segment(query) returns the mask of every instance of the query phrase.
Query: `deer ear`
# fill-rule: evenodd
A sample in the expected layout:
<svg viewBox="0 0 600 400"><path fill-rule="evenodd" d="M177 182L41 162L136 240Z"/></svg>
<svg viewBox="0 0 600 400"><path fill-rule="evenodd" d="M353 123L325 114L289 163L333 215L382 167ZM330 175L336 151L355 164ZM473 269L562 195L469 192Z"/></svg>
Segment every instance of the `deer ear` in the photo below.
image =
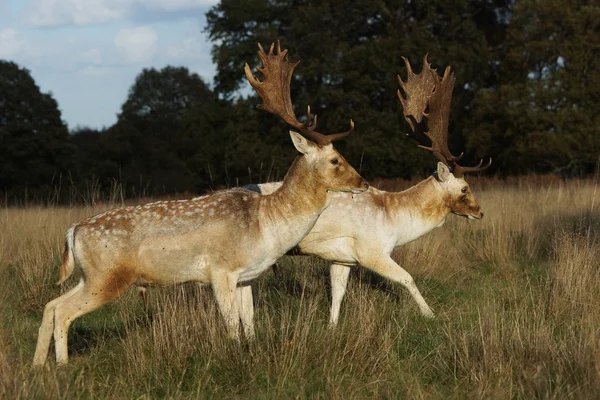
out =
<svg viewBox="0 0 600 400"><path fill-rule="evenodd" d="M293 131L289 131L292 140L294 145L299 152L303 154L308 154L314 152L317 145L309 141L303 136L298 133Z"/></svg>
<svg viewBox="0 0 600 400"><path fill-rule="evenodd" d="M450 179L451 173L449 169L444 163L440 162L438 162L437 167L437 172L438 178L440 182L445 182Z"/></svg>

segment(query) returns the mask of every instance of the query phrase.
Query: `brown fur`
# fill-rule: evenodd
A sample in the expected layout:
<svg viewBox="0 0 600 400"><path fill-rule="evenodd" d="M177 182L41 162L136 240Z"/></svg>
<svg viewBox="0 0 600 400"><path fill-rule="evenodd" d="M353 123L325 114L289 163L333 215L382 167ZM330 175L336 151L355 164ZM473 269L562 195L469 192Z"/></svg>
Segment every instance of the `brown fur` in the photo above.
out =
<svg viewBox="0 0 600 400"><path fill-rule="evenodd" d="M392 214L400 210L411 210L424 220L439 220L445 217L452 209L453 204L451 194L439 191L439 186L434 177L430 177L416 185L401 192L388 192L380 191L378 196L373 196L373 201L376 207L381 207L382 201L385 205L386 212Z"/></svg>
<svg viewBox="0 0 600 400"><path fill-rule="evenodd" d="M439 220L443 218L447 215L452 208L450 195L445 194L441 197L433 197L428 199L423 202L420 208L421 215L423 219L428 220Z"/></svg>
<svg viewBox="0 0 600 400"><path fill-rule="evenodd" d="M104 280L105 284L103 288L100 291L100 295L104 304L110 302L120 297L137 279L137 275L134 267L130 265L119 265L108 273Z"/></svg>

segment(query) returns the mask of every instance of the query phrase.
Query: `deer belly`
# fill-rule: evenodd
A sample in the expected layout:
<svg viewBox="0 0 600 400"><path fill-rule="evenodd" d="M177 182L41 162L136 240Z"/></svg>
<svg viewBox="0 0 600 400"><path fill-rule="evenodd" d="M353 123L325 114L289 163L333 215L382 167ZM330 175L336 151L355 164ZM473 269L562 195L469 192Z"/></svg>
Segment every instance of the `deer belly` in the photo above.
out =
<svg viewBox="0 0 600 400"><path fill-rule="evenodd" d="M139 273L141 280L150 284L167 285L182 283L192 281L205 283L209 282L209 273L210 263L207 256L191 249L180 248L174 247L161 246L140 249L140 262Z"/></svg>
<svg viewBox="0 0 600 400"><path fill-rule="evenodd" d="M265 271L277 261L277 258L270 258L270 259L262 261L258 263L248 266L241 271L238 278L238 282L244 282L252 280L256 278Z"/></svg>
<svg viewBox="0 0 600 400"><path fill-rule="evenodd" d="M310 240L309 235L308 237L299 244L302 253L320 257L326 260L350 263L356 262L354 247L354 240L347 238L337 238L314 240Z"/></svg>

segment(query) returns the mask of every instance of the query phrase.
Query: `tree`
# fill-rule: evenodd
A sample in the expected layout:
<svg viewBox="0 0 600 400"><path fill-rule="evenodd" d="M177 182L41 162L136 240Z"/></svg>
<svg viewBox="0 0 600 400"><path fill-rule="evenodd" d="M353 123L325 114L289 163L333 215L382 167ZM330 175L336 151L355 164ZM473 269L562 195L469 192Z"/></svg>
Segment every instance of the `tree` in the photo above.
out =
<svg viewBox="0 0 600 400"><path fill-rule="evenodd" d="M587 1L548 0L543 2L532 0L522 0L515 6L508 30L505 55L500 66L503 79L498 86L478 93L474 103L471 134L468 139L468 147L482 149L494 155L496 167L507 173L521 173L529 171L558 173L564 175L579 175L593 172L598 164L600 151L600 68L597 62L600 57L600 8L597 4Z"/></svg>
<svg viewBox="0 0 600 400"><path fill-rule="evenodd" d="M111 179L117 178L138 195L143 190L146 194L179 192L187 190L197 191L209 185L202 172L195 169L199 166L206 165L202 154L210 141L211 150L218 152L220 142L218 125L223 116L221 103L199 76L182 67L169 67L160 70L152 69L144 69L137 77L129 92L128 98L122 106L117 123L109 129L100 141L101 152L105 161L100 163L98 172L103 184L108 185Z"/></svg>
<svg viewBox="0 0 600 400"><path fill-rule="evenodd" d="M48 93L42 93L27 69L23 68L12 62L0 60L0 187L12 198L23 199L25 195L39 199L47 196L52 186L65 176L73 165L72 160L73 147L69 142L68 131L54 98Z"/></svg>
<svg viewBox="0 0 600 400"><path fill-rule="evenodd" d="M244 62L256 63L256 42L267 44L281 37L284 47L291 50L292 58L302 60L292 85L292 96L295 104L310 105L320 116L319 120L322 130L331 132L347 129L348 118L355 118L357 134L347 140L341 150L354 165L362 164L362 173L367 177L407 177L431 168L433 160L403 136L407 126L403 121L395 93L397 88L396 73L404 71L401 55L407 55L415 65L419 65L424 54L429 53L434 65L443 66L451 64L458 73L451 125L452 147L462 148L464 144L461 135L474 93L480 89L493 86L498 81L497 58L504 36L510 0L473 0L385 1L375 2L368 0L346 1L284 1L253 0L246 2L223 0L207 14L207 30L214 43L213 58L218 67L215 82L216 91L225 98L230 98L243 82L242 70ZM287 139L281 134L281 146ZM464 158L473 157L473 152ZM297 110L299 116L304 110Z"/></svg>

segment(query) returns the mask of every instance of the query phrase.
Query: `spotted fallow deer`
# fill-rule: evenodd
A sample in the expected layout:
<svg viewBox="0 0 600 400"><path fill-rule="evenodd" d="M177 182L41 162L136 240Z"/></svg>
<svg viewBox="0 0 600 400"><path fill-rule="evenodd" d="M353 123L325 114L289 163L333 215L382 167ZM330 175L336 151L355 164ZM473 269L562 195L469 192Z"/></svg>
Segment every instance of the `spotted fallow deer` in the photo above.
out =
<svg viewBox="0 0 600 400"><path fill-rule="evenodd" d="M346 137L353 129L340 134L324 135L315 131L314 119L309 116L306 123L298 123L292 108L289 87L295 65L288 61L287 50L281 51L279 43L275 52L273 44L267 55L260 45L259 55L264 65L262 82L257 80L246 65L246 75L263 100L261 108L279 116L303 134L290 132L293 143L301 155L295 160L278 189L264 196L241 189L232 189L189 200L163 201L111 210L88 218L71 226L67 233L59 284L68 278L76 266L82 271L82 278L74 288L46 304L39 333L33 365L45 364L52 335L54 336L57 363L68 362L67 338L69 325L77 318L117 298L131 285L171 285L190 281L212 285L218 305L231 337L238 338L240 317L247 315L251 318L242 320L245 336L253 336L252 310L239 311L240 305L253 305L241 300L251 294L250 286L237 286L255 278L300 241L312 228L318 217L329 204L327 191L364 192L369 186L332 146L331 141Z"/></svg>
<svg viewBox="0 0 600 400"><path fill-rule="evenodd" d="M411 275L391 258L392 251L397 247L410 242L441 226L450 213L477 220L484 216L464 177L465 173L482 171L491 165L491 159L486 166L464 167L457 164L460 157L452 155L447 144L448 124L452 93L455 81L454 75L447 66L442 79L424 57L422 73L414 74L408 61L404 59L408 72L407 80L398 79L405 96L398 89L398 96L411 129L409 135L420 143L420 147L432 152L439 161L435 175L402 192L388 192L371 188L365 193L359 196L341 193L330 193L331 204L321 215L310 232L298 245L300 254L315 255L331 261L331 294L330 325L337 325L341 303L344 296L351 266L361 265L407 288L424 316L433 317L433 313L419 291ZM279 182L258 185L258 191L266 195L281 186ZM423 131L424 124L423 117L427 118L428 132Z"/></svg>

